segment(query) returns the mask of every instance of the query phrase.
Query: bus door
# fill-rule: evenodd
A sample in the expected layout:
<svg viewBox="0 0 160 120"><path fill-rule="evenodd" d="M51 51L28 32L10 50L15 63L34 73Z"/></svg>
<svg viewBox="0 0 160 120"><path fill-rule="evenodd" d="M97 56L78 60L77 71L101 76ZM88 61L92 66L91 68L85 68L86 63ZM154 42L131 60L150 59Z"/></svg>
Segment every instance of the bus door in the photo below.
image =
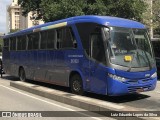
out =
<svg viewBox="0 0 160 120"><path fill-rule="evenodd" d="M99 27L97 27L94 32L90 34L90 48L89 52L90 50L89 57L90 55L89 66L90 73L89 77L91 89L90 90L97 93L103 94L107 94L107 71L105 66L106 64L105 52L102 36L101 32L101 28Z"/></svg>

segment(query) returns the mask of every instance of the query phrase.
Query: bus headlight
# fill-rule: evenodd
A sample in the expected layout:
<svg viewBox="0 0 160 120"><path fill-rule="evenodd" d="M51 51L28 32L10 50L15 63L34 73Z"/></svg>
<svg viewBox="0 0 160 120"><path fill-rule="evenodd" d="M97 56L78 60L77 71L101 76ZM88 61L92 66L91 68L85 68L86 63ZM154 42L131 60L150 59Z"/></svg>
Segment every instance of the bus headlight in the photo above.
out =
<svg viewBox="0 0 160 120"><path fill-rule="evenodd" d="M157 72L156 72L150 77L153 79L157 77Z"/></svg>
<svg viewBox="0 0 160 120"><path fill-rule="evenodd" d="M108 76L113 79L116 80L120 81L121 82L125 82L129 79L126 79L126 78L115 75L111 74L108 73Z"/></svg>

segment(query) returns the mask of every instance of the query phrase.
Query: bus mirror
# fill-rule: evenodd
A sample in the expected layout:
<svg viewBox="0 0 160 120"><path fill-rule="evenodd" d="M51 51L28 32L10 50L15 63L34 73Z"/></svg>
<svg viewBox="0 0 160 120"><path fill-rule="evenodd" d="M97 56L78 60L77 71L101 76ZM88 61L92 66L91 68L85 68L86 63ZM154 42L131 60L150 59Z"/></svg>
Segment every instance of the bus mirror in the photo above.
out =
<svg viewBox="0 0 160 120"><path fill-rule="evenodd" d="M125 56L124 59L125 62L129 62L132 61L132 56Z"/></svg>

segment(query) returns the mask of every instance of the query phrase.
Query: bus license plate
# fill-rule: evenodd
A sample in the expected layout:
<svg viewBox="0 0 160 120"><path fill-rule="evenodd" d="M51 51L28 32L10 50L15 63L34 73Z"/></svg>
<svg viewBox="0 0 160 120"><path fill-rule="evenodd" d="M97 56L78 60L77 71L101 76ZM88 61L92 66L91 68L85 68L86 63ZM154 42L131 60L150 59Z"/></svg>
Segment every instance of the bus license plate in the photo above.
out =
<svg viewBox="0 0 160 120"><path fill-rule="evenodd" d="M144 92L144 89L138 89L135 91L139 93L140 92Z"/></svg>

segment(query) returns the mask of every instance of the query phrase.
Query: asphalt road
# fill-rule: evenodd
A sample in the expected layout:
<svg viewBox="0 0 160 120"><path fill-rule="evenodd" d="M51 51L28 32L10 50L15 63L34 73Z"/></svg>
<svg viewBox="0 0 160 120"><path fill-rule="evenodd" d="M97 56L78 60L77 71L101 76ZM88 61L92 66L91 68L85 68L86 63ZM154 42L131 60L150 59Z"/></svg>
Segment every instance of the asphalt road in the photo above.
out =
<svg viewBox="0 0 160 120"><path fill-rule="evenodd" d="M64 104L35 95L15 88L10 87L10 81L16 81L19 79L14 77L7 76L2 79L0 79L0 111L73 111L77 114L81 114L81 113L75 111L84 111L83 109L78 108ZM116 97L112 97L101 95L94 94L90 93L86 93L86 97L94 98L109 102L118 104L122 106L126 106L135 107L135 108L140 110L141 111L160 111L160 80L159 82L158 80L156 89L154 91L144 92L139 94L131 95L120 96ZM61 117L60 119L82 119L93 120L98 119L96 120L103 119L108 119L110 120L112 118L100 117L88 117L84 114L81 115L85 117L78 117L74 118L68 117ZM61 87L57 86L53 86L53 85L30 81L31 83L36 84L63 91L70 92L68 88ZM38 120L45 119L43 118L39 119L40 118L36 119ZM46 118L49 119L54 119L52 118ZM55 119L59 119L60 118L53 118ZM39 99L34 99L37 98Z"/></svg>
<svg viewBox="0 0 160 120"><path fill-rule="evenodd" d="M103 117L100 115L93 115L98 117L87 116L89 115L81 112L81 111L85 111L85 110L68 105L58 102L42 97L14 88L9 86L10 81L13 81L18 79L16 78L11 77L7 77L4 79L0 79L0 111L71 111L71 113L82 117L64 117L63 112L58 112L55 114L61 114L58 116L62 116L62 117L58 117L34 118L0 118L0 120L22 120L29 120L27 119L34 120L54 120L58 119L65 120L84 120L82 119L87 120L110 120L113 118ZM96 113L92 113L90 114L94 114Z"/></svg>

